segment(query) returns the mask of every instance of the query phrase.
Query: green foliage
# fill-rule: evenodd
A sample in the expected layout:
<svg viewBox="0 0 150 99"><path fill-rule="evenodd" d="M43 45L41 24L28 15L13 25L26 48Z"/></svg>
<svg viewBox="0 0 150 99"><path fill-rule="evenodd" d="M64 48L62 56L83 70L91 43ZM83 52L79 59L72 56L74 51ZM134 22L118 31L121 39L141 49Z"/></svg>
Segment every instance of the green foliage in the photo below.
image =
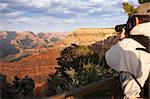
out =
<svg viewBox="0 0 150 99"><path fill-rule="evenodd" d="M140 4L147 2L150 2L150 0L138 0Z"/></svg>
<svg viewBox="0 0 150 99"><path fill-rule="evenodd" d="M111 71L109 73L107 69L105 69L97 64L97 65L90 62L86 64L83 63L83 65L82 69L77 72L75 72L73 77L72 79L71 86L72 84L71 88L74 87L78 87L82 86L87 85L100 80L103 79L113 76L113 73L115 72Z"/></svg>
<svg viewBox="0 0 150 99"><path fill-rule="evenodd" d="M64 91L69 90L67 89L67 85L66 81L65 81L61 78L57 76L50 76L49 74L49 78L47 80L48 87L47 96L51 96L56 94L59 93L63 92Z"/></svg>
<svg viewBox="0 0 150 99"><path fill-rule="evenodd" d="M7 89L9 85L9 84L6 79L6 76L2 74L0 74L0 96L3 97L4 95L5 90L7 90Z"/></svg>
<svg viewBox="0 0 150 99"><path fill-rule="evenodd" d="M78 87L86 85L108 77L111 77L114 72L110 71L107 70L109 69L105 69L99 65L101 60L97 54L95 54L93 50L89 47L85 46L81 46L73 44L71 46L66 48L61 52L61 56L56 60L58 60L58 64L62 67L57 71L59 72L59 76L63 77L66 80L68 84L68 89L75 87Z"/></svg>
<svg viewBox="0 0 150 99"><path fill-rule="evenodd" d="M129 2L124 2L123 4L123 8L124 10L128 15L129 16L137 12L137 8L136 7L135 9L133 5L128 3Z"/></svg>
<svg viewBox="0 0 150 99"><path fill-rule="evenodd" d="M4 98L5 99L13 99L11 98L16 99L26 99L33 98L33 92L35 85L34 80L31 78L27 76L25 78L21 79L20 79L17 77L16 76L13 82L13 84L9 84L7 80L6 81L6 76L2 74L0 74L0 90L1 88L0 92L0 96L2 96L2 99Z"/></svg>
<svg viewBox="0 0 150 99"><path fill-rule="evenodd" d="M61 53L61 57L58 58L57 61L58 59L58 63L61 67L62 66L59 70L60 73L67 78L68 81L70 81L69 76L67 73L67 71L71 71L69 70L74 69L75 72L79 72L77 71L80 70L82 68L83 64L83 63L87 63L90 58L92 58L90 59L94 61L92 62L97 62L98 64L98 57L94 56L94 55L91 49L87 47L83 46L78 46L74 44L71 45L71 46L64 49Z"/></svg>

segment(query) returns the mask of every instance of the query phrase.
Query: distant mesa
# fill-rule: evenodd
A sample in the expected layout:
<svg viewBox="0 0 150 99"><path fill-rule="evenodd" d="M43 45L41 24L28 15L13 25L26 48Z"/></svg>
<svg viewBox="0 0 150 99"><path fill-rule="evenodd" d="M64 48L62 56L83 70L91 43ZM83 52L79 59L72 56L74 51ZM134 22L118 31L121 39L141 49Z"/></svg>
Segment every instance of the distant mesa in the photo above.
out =
<svg viewBox="0 0 150 99"><path fill-rule="evenodd" d="M116 35L116 33L114 29L112 28L81 28L77 29L71 33L64 39L60 42L59 43L56 47L59 48L64 48L70 46L72 44L83 45L87 45L94 44L95 42L103 40L110 36L112 36Z"/></svg>
<svg viewBox="0 0 150 99"><path fill-rule="evenodd" d="M56 43L60 41L66 37L66 34L60 33L61 34L51 33L40 33L36 35L33 32L29 31L18 32L10 31L1 31L0 34L0 59L3 60L7 60L5 61L12 60L12 58L21 57L22 55L24 56L26 54L36 54L48 51L48 49L52 48L55 44Z"/></svg>

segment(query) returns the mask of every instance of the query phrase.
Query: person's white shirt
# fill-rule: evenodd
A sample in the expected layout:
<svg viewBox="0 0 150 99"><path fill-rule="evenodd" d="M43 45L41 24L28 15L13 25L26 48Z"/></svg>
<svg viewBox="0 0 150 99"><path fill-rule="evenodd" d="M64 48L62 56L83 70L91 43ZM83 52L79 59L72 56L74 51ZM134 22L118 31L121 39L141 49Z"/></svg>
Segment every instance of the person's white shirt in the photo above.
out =
<svg viewBox="0 0 150 99"><path fill-rule="evenodd" d="M131 30L130 34L133 35L142 35L150 37L150 22L145 22L147 23L140 24L136 26Z"/></svg>
<svg viewBox="0 0 150 99"><path fill-rule="evenodd" d="M118 72L128 72L134 75L139 83L143 87L145 82L147 79L150 72L150 53L140 50L136 50L136 48L143 48L145 47L138 42L131 38L124 38L124 39L120 41L115 45L110 48L106 53L105 55L106 63L112 68ZM146 27L149 26L150 26L150 22L148 22L136 26L131 30L131 34L134 35L142 35L149 36L150 38L150 27ZM133 90L135 89L130 89Z"/></svg>

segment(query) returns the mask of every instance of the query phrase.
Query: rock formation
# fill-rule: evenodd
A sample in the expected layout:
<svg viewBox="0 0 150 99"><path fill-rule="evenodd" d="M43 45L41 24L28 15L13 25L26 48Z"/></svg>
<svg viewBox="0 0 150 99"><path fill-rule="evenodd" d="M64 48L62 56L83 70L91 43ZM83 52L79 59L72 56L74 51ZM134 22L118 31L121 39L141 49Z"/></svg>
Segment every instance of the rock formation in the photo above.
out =
<svg viewBox="0 0 150 99"><path fill-rule="evenodd" d="M51 33L40 33L37 35L36 36L33 32L27 31L21 32L5 31L1 31L0 34L0 56L1 60L6 60L4 61L12 60L16 58L21 57L25 55L37 54L48 51L48 49L52 48L55 44L56 43L65 37L66 35L62 33L61 34Z"/></svg>
<svg viewBox="0 0 150 99"><path fill-rule="evenodd" d="M37 86L47 81L45 80L48 78L48 74L52 74L56 72L57 69L56 68L58 67L57 63L56 58L59 57L60 53L60 51L56 49L52 49L48 51L48 52L37 55L34 55L24 58L19 61L15 62L1 62L0 65L0 73L4 74L8 77L7 78L10 82L13 81L14 77L17 76L20 78L24 78L27 75L35 80L36 84L36 86Z"/></svg>
<svg viewBox="0 0 150 99"><path fill-rule="evenodd" d="M48 76L48 74L52 74L56 72L57 68L59 67L57 63L57 59L60 55L61 50L71 45L72 44L82 45L86 45L88 46L92 44L94 45L90 46L98 52L97 53L101 52L104 53L105 47L103 48L99 46L104 46L105 43L107 47L107 43L108 44L112 45L112 40L108 40L107 42L106 38L110 39L114 39L113 38L109 38L107 37L116 35L116 33L114 29L101 29L97 28L93 29L81 28L83 29L77 29L77 30L73 32L65 38L63 38L67 35L59 36L55 36L52 34L42 34L42 33L37 36L35 35L31 32L21 32L24 34L14 33L10 35L9 33L5 32L1 32L0 35L0 39L9 39L7 40L11 42L10 44L15 45L15 48L18 48L20 52L20 53L29 54L29 55L22 57L16 59L11 62L1 62L0 65L0 73L4 74L6 75L8 80L11 81L14 79L14 76L17 76L21 78L25 77L27 75L35 80L36 86L40 86L44 83L45 83ZM56 41L54 40L58 41L56 40L60 41L55 43L53 44L56 46L48 48L46 47L38 47L41 46L39 43L44 42L45 39L51 38L54 37L55 39L52 40ZM55 38L57 37L60 37L58 38L63 39L62 42ZM18 57L22 55L22 54L17 54L14 55L18 55ZM21 44L20 42L24 43L26 44ZM37 46L32 46L35 44ZM30 39L29 41L26 39ZM51 41L46 41L49 42Z"/></svg>
<svg viewBox="0 0 150 99"><path fill-rule="evenodd" d="M59 43L56 47L59 48L64 48L70 46L71 44L84 45L88 45L96 43L98 41L100 41L106 39L107 37L116 35L116 33L114 29L112 28L81 28L79 29L78 29L73 32L60 42Z"/></svg>

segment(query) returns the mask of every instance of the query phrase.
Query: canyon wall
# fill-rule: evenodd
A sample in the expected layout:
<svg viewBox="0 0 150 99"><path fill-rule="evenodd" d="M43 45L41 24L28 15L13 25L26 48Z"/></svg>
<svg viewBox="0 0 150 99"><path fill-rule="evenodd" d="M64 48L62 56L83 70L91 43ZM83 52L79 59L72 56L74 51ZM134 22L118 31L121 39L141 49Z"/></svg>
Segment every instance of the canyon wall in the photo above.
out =
<svg viewBox="0 0 150 99"><path fill-rule="evenodd" d="M60 42L59 43L57 46L54 47L63 48L70 46L71 44L84 45L88 45L96 43L98 41L100 41L106 39L107 37L117 35L117 34L113 28L82 28L78 29L73 32Z"/></svg>
<svg viewBox="0 0 150 99"><path fill-rule="evenodd" d="M1 73L6 75L8 80L11 82L13 81L15 76L18 76L20 78L24 78L25 76L29 76L35 80L36 84L36 85L41 84L46 82L46 78L47 79L49 74L54 74L57 70L58 67L56 58L58 58L60 54L60 51L56 49L51 49L47 52L36 55L32 55L15 62L1 62L0 65L0 73Z"/></svg>
<svg viewBox="0 0 150 99"><path fill-rule="evenodd" d="M17 59L12 62L1 62L0 65L0 73L2 73L6 75L8 80L13 81L15 75L21 78L23 78L27 75L31 77L35 80L37 86L38 85L45 83L47 78L49 74L54 74L57 70L58 66L59 67L57 63L57 59L60 55L61 51L72 44L83 45L88 45L86 46L92 45L92 48L96 51L94 52L101 53L98 55L102 55L105 53L102 50L106 49L109 43L109 46L111 46L113 42L113 40L110 40L115 38L107 38L109 37L113 37L117 34L114 29L108 28L109 29L91 28L80 28L82 29L78 29L73 32L72 32L62 40L54 44L54 47L50 48L45 47L27 48L29 49L24 48L20 49L20 51L21 52L15 55L21 56L21 54L20 53L28 54L30 54L31 55L24 57L19 58L21 59ZM5 39L9 37L7 36L6 38L7 33L1 33L1 38ZM15 33L12 37L12 35L8 38L11 39L16 38L16 37ZM40 38L44 37L46 40L46 35L42 34L40 34ZM24 34L31 34L29 35L34 37L36 36L29 32ZM25 36L21 36L21 38L27 37ZM41 40L36 40L39 41Z"/></svg>

